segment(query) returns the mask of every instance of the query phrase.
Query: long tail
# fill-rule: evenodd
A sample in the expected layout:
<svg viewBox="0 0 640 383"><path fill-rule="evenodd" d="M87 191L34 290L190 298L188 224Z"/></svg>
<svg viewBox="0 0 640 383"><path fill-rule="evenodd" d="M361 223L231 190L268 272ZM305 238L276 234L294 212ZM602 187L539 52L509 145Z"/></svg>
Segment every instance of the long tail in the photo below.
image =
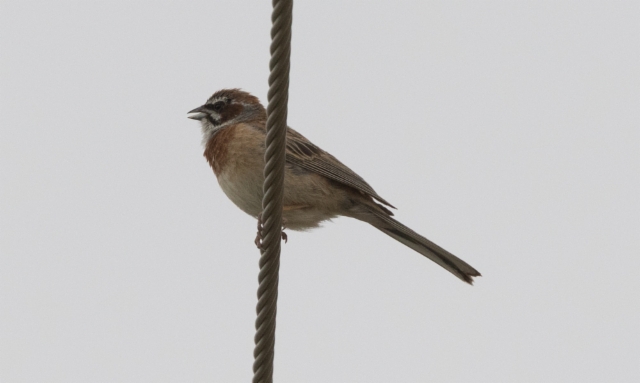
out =
<svg viewBox="0 0 640 383"><path fill-rule="evenodd" d="M480 272L456 256L422 236L412 230L383 212L372 207L368 207L369 212L376 218L363 219L381 231L423 255L441 266L465 282L473 285L473 277L481 276Z"/></svg>

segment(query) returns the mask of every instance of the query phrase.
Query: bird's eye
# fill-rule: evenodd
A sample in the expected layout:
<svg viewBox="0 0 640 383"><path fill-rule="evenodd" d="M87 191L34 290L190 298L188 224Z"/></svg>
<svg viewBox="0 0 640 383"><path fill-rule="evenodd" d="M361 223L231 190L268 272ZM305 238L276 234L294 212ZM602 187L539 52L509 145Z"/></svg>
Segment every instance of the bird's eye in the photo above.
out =
<svg viewBox="0 0 640 383"><path fill-rule="evenodd" d="M215 111L219 111L224 107L225 103L224 101L218 101L212 105L213 110Z"/></svg>

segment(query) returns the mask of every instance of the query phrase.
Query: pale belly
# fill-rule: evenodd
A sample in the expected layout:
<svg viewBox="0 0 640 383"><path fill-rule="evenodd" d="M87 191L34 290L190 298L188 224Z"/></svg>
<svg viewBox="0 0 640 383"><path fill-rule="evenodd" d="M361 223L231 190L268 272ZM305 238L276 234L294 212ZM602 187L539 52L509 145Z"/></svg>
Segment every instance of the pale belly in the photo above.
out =
<svg viewBox="0 0 640 383"><path fill-rule="evenodd" d="M217 133L206 145L205 156L213 168L221 188L228 198L244 212L256 218L262 211L264 156L264 133L246 124L240 124ZM285 175L285 183L283 216L287 227L293 230L303 230L317 226L322 221L336 217L342 196L339 190L331 186L325 178L314 173L287 164Z"/></svg>
<svg viewBox="0 0 640 383"><path fill-rule="evenodd" d="M258 216L262 209L263 181L263 176L259 173L232 174L229 172L223 172L218 178L219 185L228 198L237 206L246 213L254 217Z"/></svg>
<svg viewBox="0 0 640 383"><path fill-rule="evenodd" d="M321 193L312 183L304 182L291 182L293 177L305 177L301 175L295 176L288 172L285 177L285 192L283 216L287 228L293 230L305 230L318 227L321 222L338 216L336 207L323 206L322 200L327 197L325 193ZM264 178L260 167L256 167L259 171L233 172L229 171L221 173L218 179L221 188L230 200L243 211L255 218L262 212L262 202Z"/></svg>

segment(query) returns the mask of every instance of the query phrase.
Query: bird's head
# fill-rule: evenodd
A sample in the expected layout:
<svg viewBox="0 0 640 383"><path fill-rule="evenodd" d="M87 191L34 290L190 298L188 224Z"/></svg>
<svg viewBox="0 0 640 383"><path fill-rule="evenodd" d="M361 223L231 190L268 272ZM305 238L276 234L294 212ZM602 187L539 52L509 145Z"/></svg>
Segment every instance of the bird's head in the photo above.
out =
<svg viewBox="0 0 640 383"><path fill-rule="evenodd" d="M266 111L259 101L257 97L239 89L224 89L216 92L207 100L205 104L188 112L188 118L200 121L202 128L204 144L216 133L221 129L227 126L242 122L249 122L262 121L266 120Z"/></svg>

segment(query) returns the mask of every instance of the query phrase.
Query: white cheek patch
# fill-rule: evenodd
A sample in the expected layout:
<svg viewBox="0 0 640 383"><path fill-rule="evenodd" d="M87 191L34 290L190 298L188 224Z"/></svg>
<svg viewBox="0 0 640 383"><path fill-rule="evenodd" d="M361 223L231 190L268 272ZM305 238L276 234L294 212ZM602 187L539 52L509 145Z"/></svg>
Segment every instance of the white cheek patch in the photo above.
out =
<svg viewBox="0 0 640 383"><path fill-rule="evenodd" d="M207 142L221 129L225 127L245 120L248 116L250 117L254 115L250 112L247 115L248 105L243 103L239 104L243 106L243 111L240 115L235 117L232 119L221 124L217 124L222 118L220 113L207 109L208 118L200 119L203 137L202 142L203 146L206 146ZM227 97L212 99L207 101L206 105L212 105L219 101L223 101L228 104L230 101ZM215 126L210 120L216 121Z"/></svg>
<svg viewBox="0 0 640 383"><path fill-rule="evenodd" d="M203 135L202 141L202 145L206 147L207 142L221 129L236 122L232 120L219 125L215 125L210 122L208 118L203 118L205 119L200 120L202 133ZM210 115L214 120L220 121L221 115L215 112L211 112Z"/></svg>
<svg viewBox="0 0 640 383"><path fill-rule="evenodd" d="M203 136L202 141L203 146L206 146L207 143L214 134L219 130L220 126L214 126L208 119L204 118L205 119L200 120L201 124L201 128Z"/></svg>

